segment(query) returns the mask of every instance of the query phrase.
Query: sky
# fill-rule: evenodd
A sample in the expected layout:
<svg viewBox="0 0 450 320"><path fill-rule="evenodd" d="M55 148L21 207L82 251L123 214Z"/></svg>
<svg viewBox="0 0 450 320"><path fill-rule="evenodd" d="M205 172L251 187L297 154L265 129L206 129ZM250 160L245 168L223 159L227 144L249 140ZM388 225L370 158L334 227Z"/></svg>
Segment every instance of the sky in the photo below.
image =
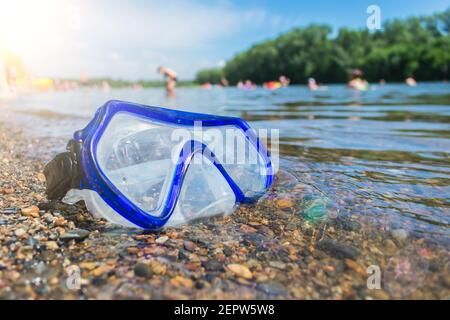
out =
<svg viewBox="0 0 450 320"><path fill-rule="evenodd" d="M444 10L450 6L450 1L438 0L351 0L345 1L317 0L313 1L261 0L204 0L166 0L162 1L142 0L0 0L0 46L18 53L24 60L27 67L34 75L67 78L77 78L85 74L90 77L111 77L131 80L146 79L159 79L156 69L161 65L173 68L178 74L180 79L192 79L198 69L221 66L237 53L246 49L255 43L278 35L294 27L305 26L311 23L326 23L336 30L341 27L366 28L367 6L374 4L380 6L382 22L394 18L403 18L413 15L425 15Z"/></svg>

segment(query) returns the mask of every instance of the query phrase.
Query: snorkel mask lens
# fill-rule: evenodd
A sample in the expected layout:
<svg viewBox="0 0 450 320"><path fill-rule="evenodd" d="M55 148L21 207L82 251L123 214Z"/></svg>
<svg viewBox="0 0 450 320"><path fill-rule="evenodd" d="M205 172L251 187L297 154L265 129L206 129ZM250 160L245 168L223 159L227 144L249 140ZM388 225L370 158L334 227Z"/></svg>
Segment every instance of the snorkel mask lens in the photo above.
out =
<svg viewBox="0 0 450 320"><path fill-rule="evenodd" d="M272 182L272 166L266 150L245 122L237 118L221 117L177 111L116 101L111 101L101 107L86 128L75 133L68 152L58 156L47 165L44 172L48 180L47 193L49 199L61 199L69 204L84 200L88 208L94 215L125 226L136 226L148 229L159 228L165 225L177 225L197 218L233 212L237 203L252 201L264 192ZM202 125L200 136L196 124Z"/></svg>

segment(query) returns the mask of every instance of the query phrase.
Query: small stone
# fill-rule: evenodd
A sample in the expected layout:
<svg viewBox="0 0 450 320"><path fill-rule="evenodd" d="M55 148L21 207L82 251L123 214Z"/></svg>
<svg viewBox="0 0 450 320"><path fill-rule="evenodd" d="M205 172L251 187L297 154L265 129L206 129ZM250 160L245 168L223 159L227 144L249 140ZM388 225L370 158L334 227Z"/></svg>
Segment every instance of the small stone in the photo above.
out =
<svg viewBox="0 0 450 320"><path fill-rule="evenodd" d="M256 233L257 231L258 230L248 225L244 224L241 225L239 230L244 233Z"/></svg>
<svg viewBox="0 0 450 320"><path fill-rule="evenodd" d="M363 267L359 265L356 261L350 259L346 259L345 262L348 268L352 269L353 270L359 274L363 276L367 276L367 274Z"/></svg>
<svg viewBox="0 0 450 320"><path fill-rule="evenodd" d="M395 240L399 243L403 243L408 237L408 233L407 230L403 229L395 229L391 231L391 234L394 239Z"/></svg>
<svg viewBox="0 0 450 320"><path fill-rule="evenodd" d="M298 229L297 224L293 222L290 222L286 225L285 230L290 231L296 230Z"/></svg>
<svg viewBox="0 0 450 320"><path fill-rule="evenodd" d="M82 229L74 229L62 234L59 238L61 239L59 240L67 241L74 240L79 241L83 240L89 236L89 231Z"/></svg>
<svg viewBox="0 0 450 320"><path fill-rule="evenodd" d="M393 255L397 252L398 248L397 247L393 241L389 239L388 239L384 241L384 253L388 255Z"/></svg>
<svg viewBox="0 0 450 320"><path fill-rule="evenodd" d="M185 240L184 243L184 248L189 251L191 252L195 251L195 250L197 247L195 243L191 241L187 240Z"/></svg>
<svg viewBox="0 0 450 320"><path fill-rule="evenodd" d="M253 276L251 271L246 266L238 264L229 264L230 265L227 265L228 270L229 270L236 275L245 279L251 279Z"/></svg>
<svg viewBox="0 0 450 320"><path fill-rule="evenodd" d="M55 226L64 226L67 222L64 217L59 217L57 218L56 218L54 222Z"/></svg>
<svg viewBox="0 0 450 320"><path fill-rule="evenodd" d="M4 208L6 209L2 209L0 212L3 214L7 214L6 215L10 214L14 214L18 211L17 210L16 208Z"/></svg>
<svg viewBox="0 0 450 320"><path fill-rule="evenodd" d="M134 274L139 277L147 278L147 279L151 278L153 274L152 270L148 264L144 263L137 263L134 268Z"/></svg>
<svg viewBox="0 0 450 320"><path fill-rule="evenodd" d="M282 270L284 270L286 268L286 264L280 261L270 261L269 264L269 266Z"/></svg>
<svg viewBox="0 0 450 320"><path fill-rule="evenodd" d="M91 271L91 275L95 277L101 276L101 275L109 272L114 269L113 268L113 267L108 265L102 265Z"/></svg>
<svg viewBox="0 0 450 320"><path fill-rule="evenodd" d="M158 275L163 275L166 273L167 267L162 263L158 261L155 260L150 262L150 267L152 272Z"/></svg>
<svg viewBox="0 0 450 320"><path fill-rule="evenodd" d="M83 269L90 270L92 270L96 268L97 267L97 263L91 262L83 262L79 264L79 267Z"/></svg>
<svg viewBox="0 0 450 320"><path fill-rule="evenodd" d="M15 190L13 189L15 188L2 188L1 190L0 188L0 193L3 194L13 194Z"/></svg>
<svg viewBox="0 0 450 320"><path fill-rule="evenodd" d="M163 244L170 238L167 236L162 236L158 238L155 241L155 243L159 244Z"/></svg>
<svg viewBox="0 0 450 320"><path fill-rule="evenodd" d="M47 241L45 244L46 248L50 250L55 250L59 248L58 243L57 245L56 241Z"/></svg>
<svg viewBox="0 0 450 320"><path fill-rule="evenodd" d="M191 279L180 276L173 277L170 281L171 284L178 287L179 286L183 286L189 289L192 289L194 285L193 281Z"/></svg>
<svg viewBox="0 0 450 320"><path fill-rule="evenodd" d="M208 271L219 271L223 270L223 263L215 259L210 259L212 260L208 260L202 263L203 267Z"/></svg>
<svg viewBox="0 0 450 320"><path fill-rule="evenodd" d="M26 232L23 228L19 228L15 230L14 233L17 237L21 237L26 234Z"/></svg>
<svg viewBox="0 0 450 320"><path fill-rule="evenodd" d="M36 177L37 177L37 179L41 182L46 182L46 178L44 174L42 173L38 173Z"/></svg>
<svg viewBox="0 0 450 320"><path fill-rule="evenodd" d="M135 247L128 247L127 249L128 253L135 254L139 252L139 248Z"/></svg>
<svg viewBox="0 0 450 320"><path fill-rule="evenodd" d="M21 213L25 216L27 216L37 218L39 217L39 208L37 206L33 205L32 206L24 208L21 209Z"/></svg>
<svg viewBox="0 0 450 320"><path fill-rule="evenodd" d="M291 208L295 206L295 204L293 200L289 198L284 198L280 199L277 199L275 203L278 208L284 209Z"/></svg>
<svg viewBox="0 0 450 320"><path fill-rule="evenodd" d="M257 285L257 289L258 289L269 295L275 296L284 295L286 294L286 292L285 288L281 283L272 281L273 282L264 283L260 283Z"/></svg>
<svg viewBox="0 0 450 320"><path fill-rule="evenodd" d="M354 260L359 256L359 251L355 248L351 246L340 243L340 242L329 239L325 239L321 241L320 241L318 245L319 249L320 249L329 253L333 256L339 258L346 258Z"/></svg>

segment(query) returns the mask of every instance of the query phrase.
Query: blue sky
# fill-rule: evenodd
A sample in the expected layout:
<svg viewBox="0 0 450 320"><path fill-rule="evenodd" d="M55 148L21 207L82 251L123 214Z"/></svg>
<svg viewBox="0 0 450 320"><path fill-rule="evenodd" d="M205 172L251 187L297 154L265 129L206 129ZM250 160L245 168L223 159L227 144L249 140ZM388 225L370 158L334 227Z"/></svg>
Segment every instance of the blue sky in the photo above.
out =
<svg viewBox="0 0 450 320"><path fill-rule="evenodd" d="M9 38L34 74L43 76L68 77L78 77L85 72L90 77L106 76L130 79L157 79L156 68L160 65L166 65L176 70L182 79L191 79L199 68L219 66L238 52L244 50L254 43L277 35L295 26L303 26L313 23L325 23L331 25L336 31L338 27L365 28L368 5L375 4L380 7L382 22L388 19L427 14L443 10L450 6L450 2L441 0L375 0L325 1L249 0L243 1L221 0L170 0L160 1L138 0L42 0L38 1L30 0L0 0L0 19L9 18L0 28L0 42L3 30L4 37Z"/></svg>

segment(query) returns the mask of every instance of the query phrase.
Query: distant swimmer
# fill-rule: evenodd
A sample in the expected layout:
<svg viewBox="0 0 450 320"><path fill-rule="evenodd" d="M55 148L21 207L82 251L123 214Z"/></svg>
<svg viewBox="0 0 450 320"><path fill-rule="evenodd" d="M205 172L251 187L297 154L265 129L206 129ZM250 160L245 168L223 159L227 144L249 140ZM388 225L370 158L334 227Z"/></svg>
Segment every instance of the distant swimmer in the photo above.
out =
<svg viewBox="0 0 450 320"><path fill-rule="evenodd" d="M289 86L291 80L284 75L282 75L279 77L279 81L283 87L285 87Z"/></svg>
<svg viewBox="0 0 450 320"><path fill-rule="evenodd" d="M229 82L225 77L221 77L221 81L220 79L221 84L223 87L227 87L229 86Z"/></svg>
<svg viewBox="0 0 450 320"><path fill-rule="evenodd" d="M409 86L413 86L412 87L417 85L417 83L415 79L411 76L410 76L405 79L405 83Z"/></svg>
<svg viewBox="0 0 450 320"><path fill-rule="evenodd" d="M248 90L252 90L256 88L256 84L254 84L251 80L247 80L243 83L240 81L237 86L242 89Z"/></svg>
<svg viewBox="0 0 450 320"><path fill-rule="evenodd" d="M367 81L363 79L363 72L359 69L353 69L351 73L351 79L348 83L348 86L353 89L363 91L368 90L369 86Z"/></svg>
<svg viewBox="0 0 450 320"><path fill-rule="evenodd" d="M329 89L328 88L327 86L319 85L314 78L310 77L309 79L308 77L308 88L312 91L321 90L321 91Z"/></svg>
<svg viewBox="0 0 450 320"><path fill-rule="evenodd" d="M165 87L167 94L168 97L174 97L176 93L175 94L175 89L177 82L177 76L176 72L171 69L160 66L157 70L157 72L164 75L165 79Z"/></svg>
<svg viewBox="0 0 450 320"><path fill-rule="evenodd" d="M308 86L310 90L315 91L319 89L319 87L315 79L311 77L308 80Z"/></svg>
<svg viewBox="0 0 450 320"><path fill-rule="evenodd" d="M212 88L212 84L208 82L201 84L201 88L204 89L210 89Z"/></svg>

